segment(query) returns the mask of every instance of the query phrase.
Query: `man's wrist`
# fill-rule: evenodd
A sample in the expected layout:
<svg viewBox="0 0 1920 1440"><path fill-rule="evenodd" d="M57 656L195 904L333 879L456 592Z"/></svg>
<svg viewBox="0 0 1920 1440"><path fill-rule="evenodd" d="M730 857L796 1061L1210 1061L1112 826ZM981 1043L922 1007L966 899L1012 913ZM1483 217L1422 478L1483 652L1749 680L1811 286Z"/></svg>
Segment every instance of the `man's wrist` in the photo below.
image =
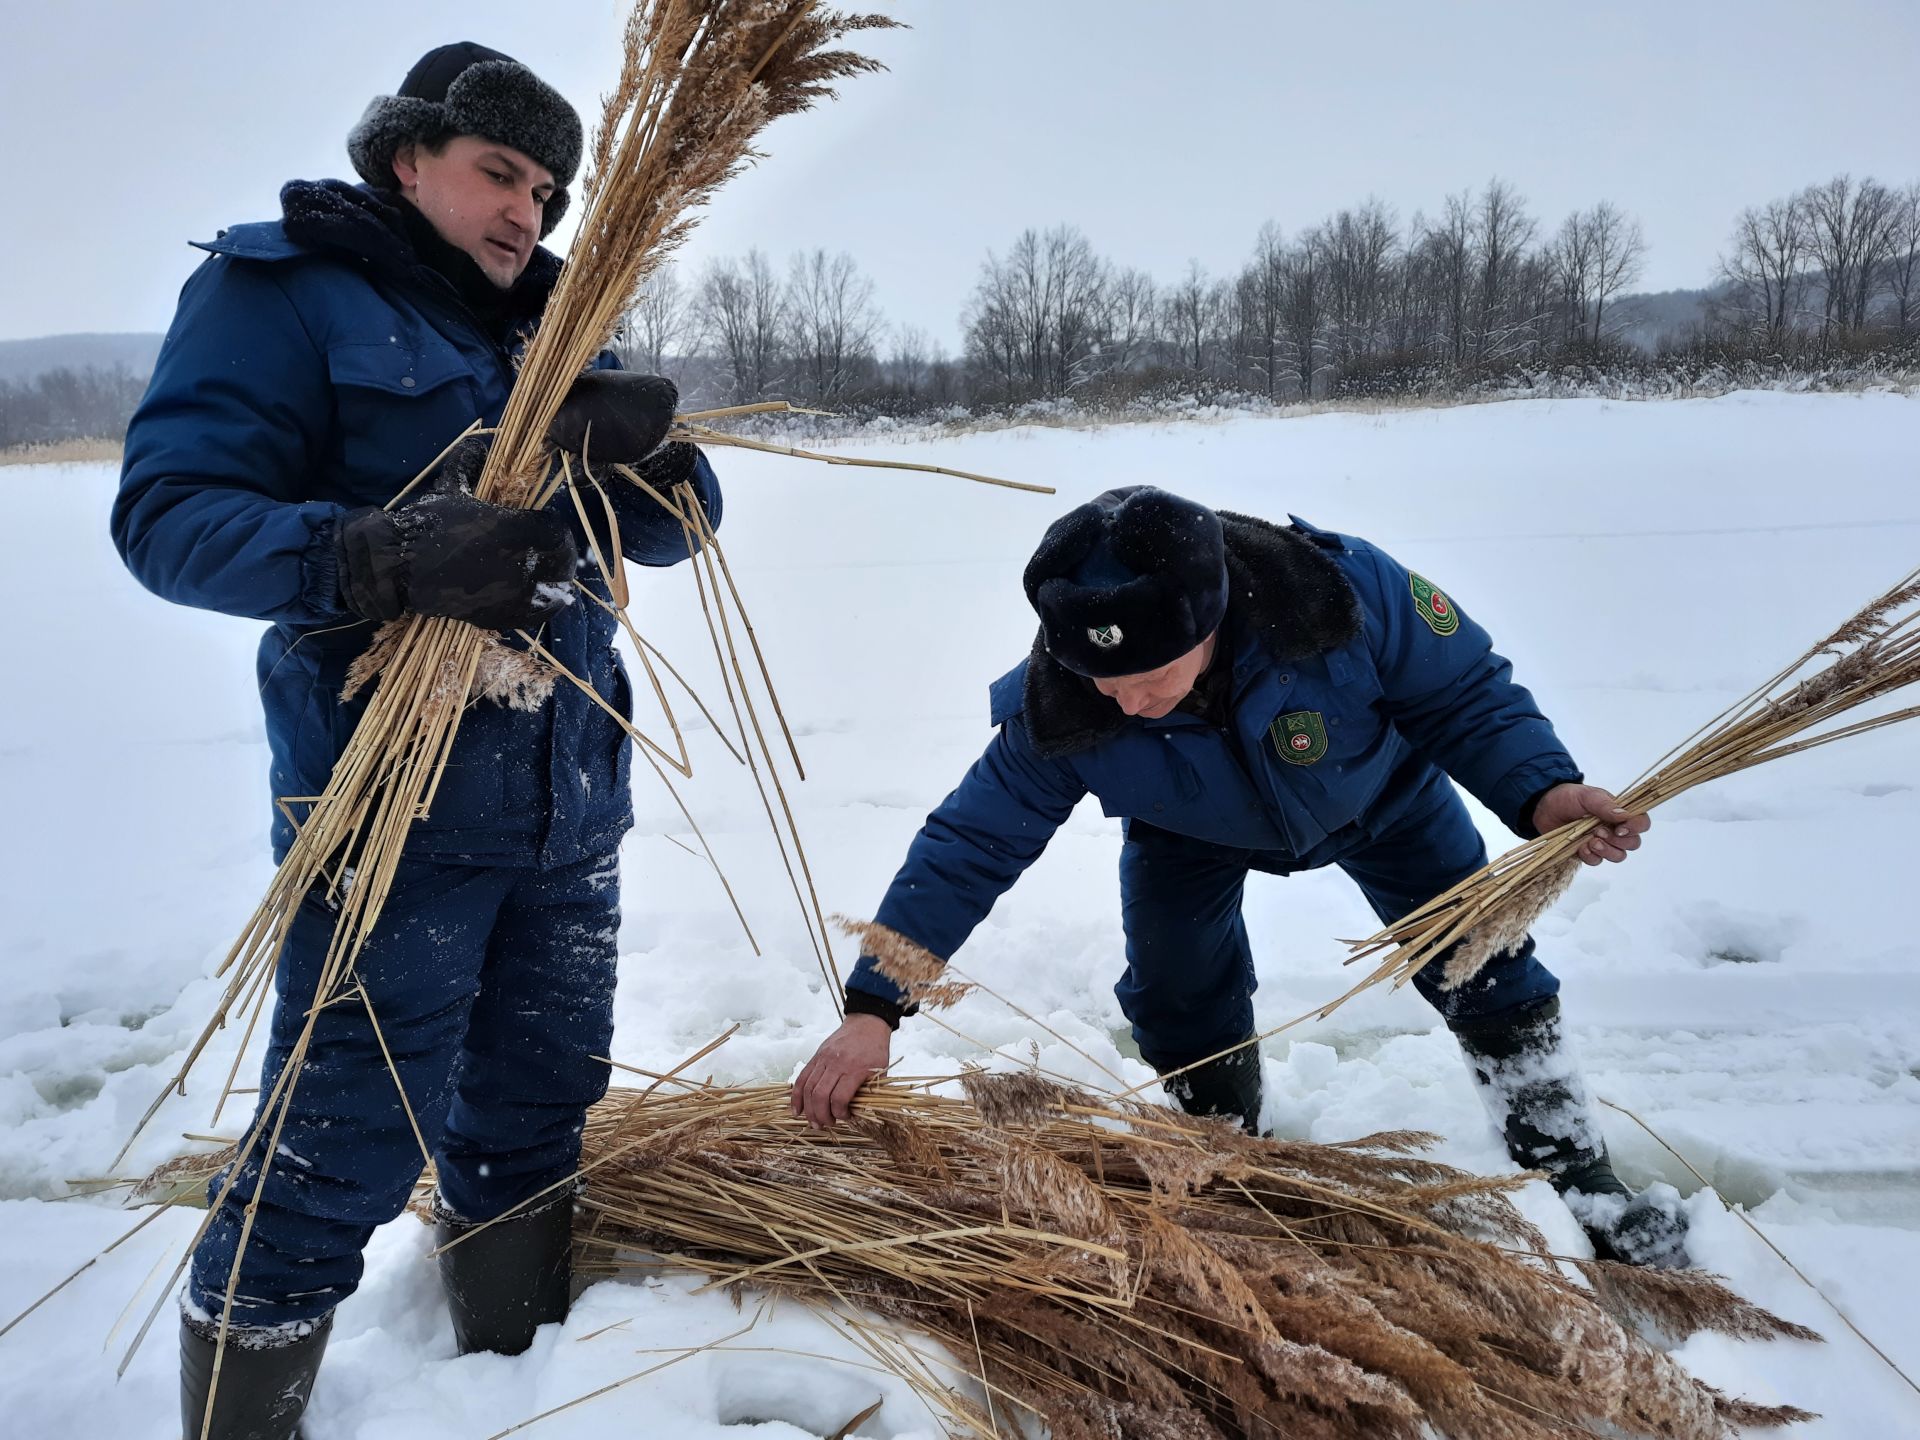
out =
<svg viewBox="0 0 1920 1440"><path fill-rule="evenodd" d="M1550 782L1533 792L1524 803L1517 816L1518 823L1513 827L1522 839L1535 839L1542 833L1536 823L1536 813L1540 806L1553 791L1566 785L1577 785L1583 783L1583 775L1576 772L1569 776L1563 776Z"/></svg>

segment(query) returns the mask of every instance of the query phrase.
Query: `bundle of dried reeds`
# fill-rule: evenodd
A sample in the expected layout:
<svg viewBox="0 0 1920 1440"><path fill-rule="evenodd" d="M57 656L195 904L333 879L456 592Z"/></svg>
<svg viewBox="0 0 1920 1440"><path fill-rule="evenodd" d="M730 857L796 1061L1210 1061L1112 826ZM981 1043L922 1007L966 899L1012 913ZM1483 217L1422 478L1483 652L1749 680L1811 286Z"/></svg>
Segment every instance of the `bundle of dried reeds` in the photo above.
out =
<svg viewBox="0 0 1920 1440"><path fill-rule="evenodd" d="M1644 814L1701 785L1798 753L1920 715L1920 704L1880 711L1848 721L1843 717L1920 681L1920 568L1874 599L1788 666L1683 741L1618 796L1628 814ZM1474 977L1492 956L1512 949L1569 886L1580 865L1576 852L1592 830L1592 821L1575 822L1513 849L1444 894L1364 940L1351 942L1354 960L1388 951L1363 982L1314 1014L1323 1018L1352 995L1384 980L1400 986L1427 964L1442 961L1444 983L1454 987Z"/></svg>
<svg viewBox="0 0 1920 1440"><path fill-rule="evenodd" d="M849 1125L823 1133L790 1116L785 1087L617 1090L592 1112L586 1137L579 1264L588 1273L685 1264L721 1285L793 1296L832 1315L874 1359L904 1377L954 1432L996 1437L1038 1418L1058 1440L1236 1437L1509 1440L1601 1433L1696 1440L1806 1417L1802 1412L1734 1400L1693 1379L1641 1334L1714 1331L1749 1339L1819 1337L1742 1301L1710 1276L1580 1261L1587 1285L1570 1279L1504 1194L1526 1177L1480 1178L1419 1158L1427 1135L1386 1133L1339 1146L1249 1138L1230 1125L1080 1092L1028 1073L964 1076L965 1100L897 1080L870 1085ZM148 1179L143 1194L160 1201L188 1190L220 1157L193 1156ZM880 1315L942 1343L948 1359L860 1316Z"/></svg>

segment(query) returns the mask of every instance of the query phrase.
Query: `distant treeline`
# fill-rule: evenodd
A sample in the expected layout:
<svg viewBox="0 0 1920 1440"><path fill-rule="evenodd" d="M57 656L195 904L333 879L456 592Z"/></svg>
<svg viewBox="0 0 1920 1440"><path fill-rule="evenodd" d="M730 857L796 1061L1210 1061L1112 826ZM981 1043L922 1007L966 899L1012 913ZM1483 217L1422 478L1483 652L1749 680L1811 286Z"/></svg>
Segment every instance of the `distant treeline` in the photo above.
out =
<svg viewBox="0 0 1920 1440"><path fill-rule="evenodd" d="M52 368L29 378L0 381L0 449L47 444L76 439L120 440L145 389L146 378L119 366L108 368L89 366Z"/></svg>
<svg viewBox="0 0 1920 1440"><path fill-rule="evenodd" d="M1639 222L1606 200L1546 228L1505 181L1447 198L1439 216L1401 220L1375 199L1288 236L1269 223L1237 272L1214 277L1195 264L1170 282L1111 262L1078 229L1028 230L986 258L961 320L964 350L953 357L915 328L890 326L872 283L849 254L798 253L781 270L761 251L712 262L694 278L662 273L620 336L631 362L674 375L693 403L726 404L777 398L860 413L910 415L1066 400L1091 409L1157 395L1226 393L1275 401L1469 392L1538 372L1684 377L1709 369L1772 373L1797 367L1827 371L1844 356L1851 371L1912 365L1920 322L1920 183L1900 189L1844 176L1739 215L1713 287L1686 323L1654 326L1663 306L1637 309L1628 295L1647 254Z"/></svg>
<svg viewBox="0 0 1920 1440"><path fill-rule="evenodd" d="M1674 296L1631 297L1647 252L1639 221L1604 199L1547 228L1503 180L1447 198L1438 216L1406 219L1375 199L1288 236L1269 223L1238 270L1215 277L1195 263L1170 281L1110 262L1074 227L1025 231L986 257L960 320L963 349L953 356L918 328L890 324L874 284L851 255L813 250L776 265L762 250L710 262L696 276L663 269L615 337L629 364L675 377L690 408L782 399L853 415L917 418L1058 402L1092 412L1185 397L1285 401L1442 395L1588 383L1684 391L1702 376L1858 379L1920 366L1920 187L1840 177L1740 213L1710 289L1696 297ZM79 367L0 384L0 447L122 434L144 381L125 370Z"/></svg>

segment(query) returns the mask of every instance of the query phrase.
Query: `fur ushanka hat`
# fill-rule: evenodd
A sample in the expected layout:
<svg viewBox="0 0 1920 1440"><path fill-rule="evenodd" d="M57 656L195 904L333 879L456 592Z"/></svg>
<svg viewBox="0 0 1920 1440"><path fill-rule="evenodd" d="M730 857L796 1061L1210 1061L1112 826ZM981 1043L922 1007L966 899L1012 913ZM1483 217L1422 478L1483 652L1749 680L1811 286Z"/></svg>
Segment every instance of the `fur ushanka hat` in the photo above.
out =
<svg viewBox="0 0 1920 1440"><path fill-rule="evenodd" d="M436 141L454 135L474 135L520 151L553 173L555 190L543 209L541 239L549 235L568 207L570 186L582 157L583 133L580 118L567 100L524 65L502 53L471 42L457 42L428 51L409 71L396 95L375 97L347 137L348 154L361 178L377 189L391 191L398 188L391 161L402 144Z"/></svg>
<svg viewBox="0 0 1920 1440"><path fill-rule="evenodd" d="M1221 518L1212 509L1149 485L1113 489L1068 513L1050 526L1023 574L1026 594L1040 618L1047 652L1062 666L1086 677L1103 678L1140 674L1160 668L1199 646L1224 620L1229 595Z"/></svg>

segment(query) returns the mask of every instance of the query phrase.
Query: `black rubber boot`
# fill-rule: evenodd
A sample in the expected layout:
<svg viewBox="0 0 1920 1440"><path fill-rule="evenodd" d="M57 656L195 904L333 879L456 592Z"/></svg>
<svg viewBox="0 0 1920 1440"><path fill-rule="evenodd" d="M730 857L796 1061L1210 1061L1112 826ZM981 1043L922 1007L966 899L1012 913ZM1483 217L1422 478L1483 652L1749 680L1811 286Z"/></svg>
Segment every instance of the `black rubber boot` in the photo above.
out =
<svg viewBox="0 0 1920 1440"><path fill-rule="evenodd" d="M183 1318L180 1329L182 1434L185 1440L200 1440L204 1430L207 1440L295 1440L330 1333L331 1315L317 1322L312 1332L271 1346L255 1347L258 1333L230 1327L220 1364L218 1386L212 1385L218 1333ZM210 1389L213 1409L210 1426L205 1424Z"/></svg>
<svg viewBox="0 0 1920 1440"><path fill-rule="evenodd" d="M491 1352L516 1356L529 1348L539 1325L565 1320L570 1307L572 1195L567 1195L484 1226L452 1215L435 1200L436 1240L442 1247L459 1240L439 1256L441 1282L449 1305L459 1353Z"/></svg>
<svg viewBox="0 0 1920 1440"><path fill-rule="evenodd" d="M1523 1168L1543 1171L1585 1229L1599 1258L1662 1268L1683 1268L1691 1264L1685 1248L1687 1221L1670 1186L1635 1194L1615 1174L1582 1080L1561 1032L1559 1000L1555 997L1517 1012L1455 1022L1452 1027L1478 1083L1488 1112L1502 1132L1510 1157Z"/></svg>
<svg viewBox="0 0 1920 1440"><path fill-rule="evenodd" d="M1237 1118L1248 1134L1258 1134L1262 1095L1260 1055L1257 1045L1249 1044L1163 1081L1163 1087L1170 1098L1186 1113L1197 1116L1224 1116ZM1178 1064L1163 1068L1178 1069Z"/></svg>

